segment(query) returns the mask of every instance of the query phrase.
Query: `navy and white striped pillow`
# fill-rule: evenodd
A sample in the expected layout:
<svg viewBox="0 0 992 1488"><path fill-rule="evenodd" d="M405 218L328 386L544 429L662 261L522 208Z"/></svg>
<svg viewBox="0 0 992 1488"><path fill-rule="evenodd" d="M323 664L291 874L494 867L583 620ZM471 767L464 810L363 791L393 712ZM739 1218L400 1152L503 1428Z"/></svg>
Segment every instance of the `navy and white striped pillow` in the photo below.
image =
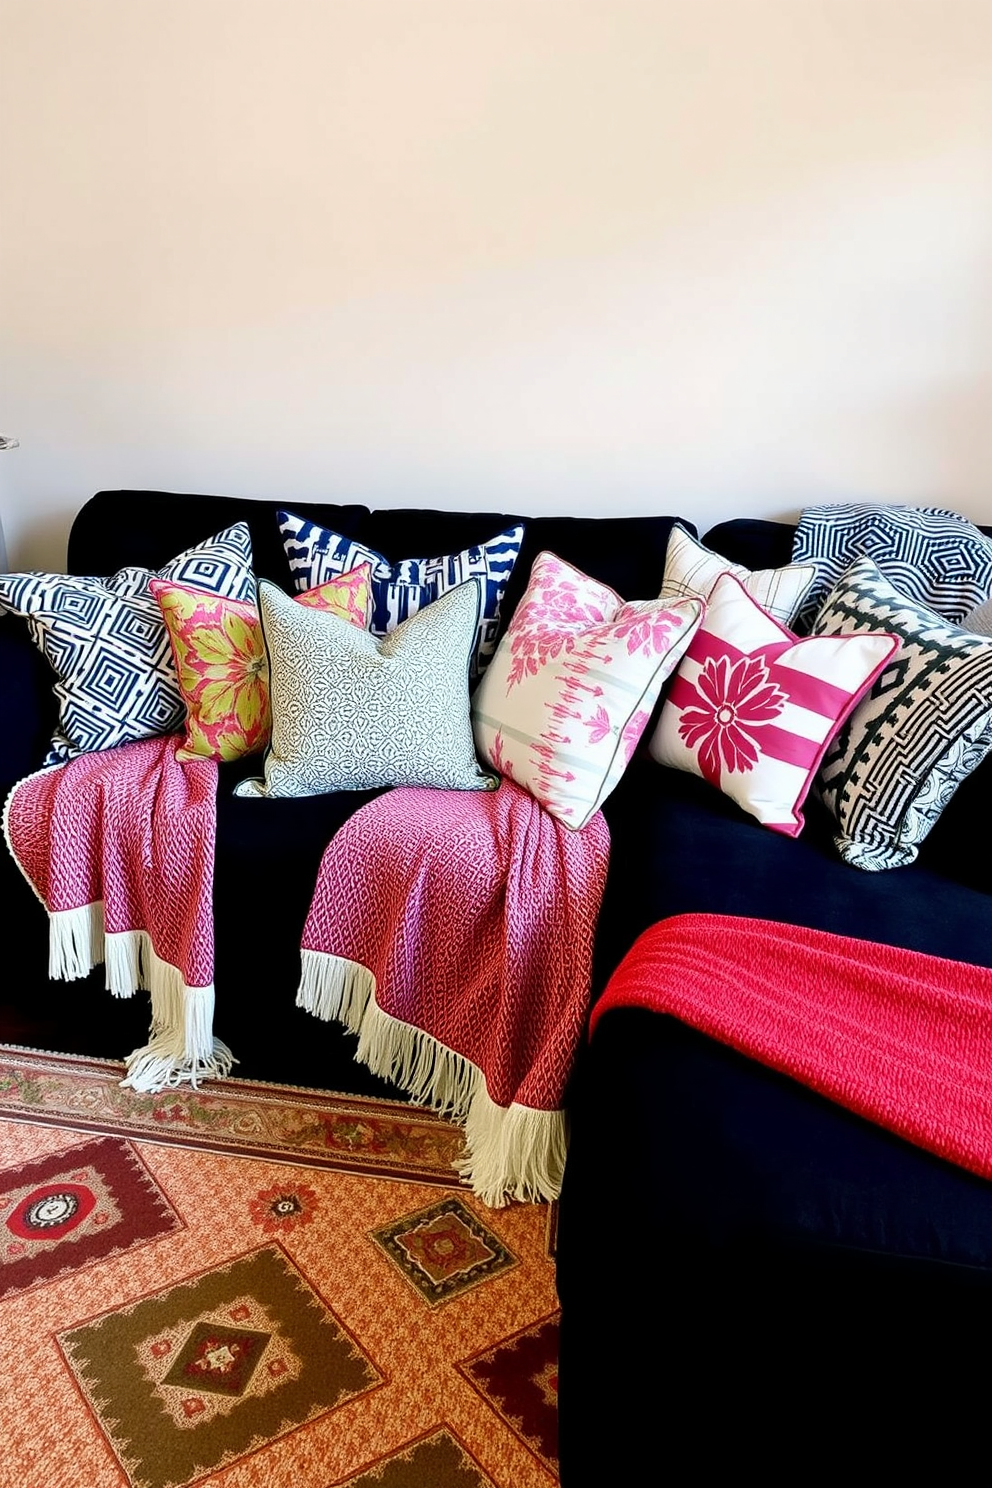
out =
<svg viewBox="0 0 992 1488"><path fill-rule="evenodd" d="M500 605L523 540L524 525L515 526L457 554L424 558L408 558L392 564L380 553L341 534L286 511L278 511L277 519L297 593L308 591L366 562L371 565L372 613L370 633L382 637L433 600L473 578L480 580L483 599L470 673L473 680L483 672L495 650L499 632Z"/></svg>

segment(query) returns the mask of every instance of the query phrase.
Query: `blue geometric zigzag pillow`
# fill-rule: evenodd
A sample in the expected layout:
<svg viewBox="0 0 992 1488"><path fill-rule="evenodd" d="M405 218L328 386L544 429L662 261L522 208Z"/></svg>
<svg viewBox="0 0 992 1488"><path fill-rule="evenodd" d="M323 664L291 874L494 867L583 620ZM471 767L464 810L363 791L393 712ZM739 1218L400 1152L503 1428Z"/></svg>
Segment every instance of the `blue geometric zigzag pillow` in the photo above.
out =
<svg viewBox="0 0 992 1488"><path fill-rule="evenodd" d="M0 575L0 610L25 617L30 634L57 674L54 691L59 703L59 726L44 764L51 765L85 753L180 729L185 715L168 636L160 610L148 586L155 576L226 597L254 602L256 598L249 527L240 522L175 557L156 574L144 568L126 567L107 579L41 572Z"/></svg>
<svg viewBox="0 0 992 1488"><path fill-rule="evenodd" d="M482 581L483 603L469 672L473 680L479 676L494 653L498 637L501 600L520 550L525 528L517 525L457 554L425 558L408 558L392 564L380 553L338 533L286 511L278 511L277 519L297 592L305 592L368 561L372 568L373 611L369 629L373 635L383 636L432 601L474 577Z"/></svg>
<svg viewBox="0 0 992 1488"><path fill-rule="evenodd" d="M943 509L902 505L880 506L862 503L841 503L807 507L801 512L793 543L793 562L814 562L818 573L806 596L794 628L805 634L831 589L853 561L867 557L902 596L959 625L973 609L992 596L992 540L960 514Z"/></svg>

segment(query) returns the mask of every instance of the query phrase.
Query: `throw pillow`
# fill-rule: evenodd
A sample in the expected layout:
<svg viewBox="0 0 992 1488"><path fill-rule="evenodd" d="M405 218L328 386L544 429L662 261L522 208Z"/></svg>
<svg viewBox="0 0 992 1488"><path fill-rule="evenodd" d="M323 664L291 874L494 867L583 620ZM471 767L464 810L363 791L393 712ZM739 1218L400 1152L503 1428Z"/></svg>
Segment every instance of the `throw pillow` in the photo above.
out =
<svg viewBox="0 0 992 1488"><path fill-rule="evenodd" d="M992 750L992 640L968 632L899 593L869 558L853 563L828 596L813 625L818 636L864 635L887 630L900 638L900 649L825 753L818 781L819 793L840 826L837 846L845 860L863 869L884 869L913 862L919 847L958 785Z"/></svg>
<svg viewBox="0 0 992 1488"><path fill-rule="evenodd" d="M758 604L785 625L789 625L799 609L817 573L814 564L791 564L778 568L751 571L742 565L733 563L707 548L676 522L669 537L661 594L663 598L697 596L708 601L717 581L724 573L731 573L741 580L745 589Z"/></svg>
<svg viewBox="0 0 992 1488"><path fill-rule="evenodd" d="M768 827L793 837L799 834L805 822L801 808L829 741L900 644L889 634L799 639L760 608L735 576L725 575L717 581L703 620L670 687L648 750L660 763L701 775Z"/></svg>
<svg viewBox="0 0 992 1488"><path fill-rule="evenodd" d="M30 634L57 674L54 690L59 703L59 726L45 763L54 764L74 756L181 729L185 712L166 627L149 584L158 577L226 598L251 602L255 597L249 528L241 521L174 558L155 575L146 568L126 567L107 579L30 571L0 576L0 608L25 617Z"/></svg>
<svg viewBox="0 0 992 1488"><path fill-rule="evenodd" d="M945 509L901 505L881 506L862 503L837 503L804 508L793 539L793 561L814 563L818 574L803 603L797 627L806 633L834 585L840 580L851 563L866 556L903 596L958 624L974 608L992 597L992 539L960 514Z"/></svg>
<svg viewBox="0 0 992 1488"><path fill-rule="evenodd" d="M301 593L367 561L372 569L372 616L369 627L373 635L383 636L441 595L473 578L480 580L483 597L471 661L471 678L478 678L494 652L499 629L501 600L520 550L524 532L522 524L500 532L486 542L453 555L425 558L408 558L392 564L382 554L354 540L283 510L277 516L296 590Z"/></svg>
<svg viewBox="0 0 992 1488"><path fill-rule="evenodd" d="M285 797L403 785L472 790L492 788L494 782L476 758L469 715L468 667L477 629L482 589L476 579L450 590L380 639L329 613L302 606L266 580L260 584L260 608L270 666L271 740L264 762L264 778L244 780L235 788L238 796Z"/></svg>
<svg viewBox="0 0 992 1488"><path fill-rule="evenodd" d="M179 759L202 758L230 761L264 749L270 738L270 718L268 665L257 605L224 598L164 580L152 579L150 588L161 610L168 631L180 689L186 708L186 735L176 754ZM370 608L369 565L364 565L297 598L298 603L333 613L364 630Z"/></svg>
<svg viewBox="0 0 992 1488"><path fill-rule="evenodd" d="M527 588L493 659L473 697L473 720L478 750L498 771L530 792L551 814L572 828L582 829L617 784L647 724L663 684L682 655L704 610L698 598L625 603L617 594L547 551L536 558Z"/></svg>

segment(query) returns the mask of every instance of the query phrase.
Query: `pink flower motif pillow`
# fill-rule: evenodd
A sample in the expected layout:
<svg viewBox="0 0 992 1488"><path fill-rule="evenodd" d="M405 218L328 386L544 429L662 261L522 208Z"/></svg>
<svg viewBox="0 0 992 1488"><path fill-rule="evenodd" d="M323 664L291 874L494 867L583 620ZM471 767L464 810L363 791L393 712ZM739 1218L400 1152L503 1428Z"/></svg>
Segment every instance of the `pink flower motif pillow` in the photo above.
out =
<svg viewBox="0 0 992 1488"><path fill-rule="evenodd" d="M232 600L168 581L152 579L149 586L161 610L171 644L182 697L187 711L185 740L176 752L179 759L207 758L228 761L259 752L269 741L271 729L268 663L258 609L255 603ZM371 607L370 564L365 564L295 598L296 602L329 611L361 628L367 628Z"/></svg>
<svg viewBox="0 0 992 1488"><path fill-rule="evenodd" d="M738 578L728 574L719 579L711 594L704 619L693 637L667 695L648 751L660 763L701 775L769 828L797 837L805 823L801 808L828 744L900 644L898 637L884 633L799 639L752 600Z"/></svg>
<svg viewBox="0 0 992 1488"><path fill-rule="evenodd" d="M616 786L648 722L662 686L681 658L703 613L704 603L697 598L626 603L610 588L591 579L551 553L543 552L535 559L527 589L472 700L476 749L488 763L531 793L555 817L576 830L584 826Z"/></svg>

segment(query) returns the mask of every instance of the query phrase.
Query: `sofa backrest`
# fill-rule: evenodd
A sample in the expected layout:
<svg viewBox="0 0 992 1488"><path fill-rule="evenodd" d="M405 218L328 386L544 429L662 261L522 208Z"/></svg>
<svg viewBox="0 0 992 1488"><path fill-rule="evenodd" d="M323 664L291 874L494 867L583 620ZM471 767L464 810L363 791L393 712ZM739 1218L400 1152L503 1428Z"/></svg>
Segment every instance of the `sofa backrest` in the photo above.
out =
<svg viewBox="0 0 992 1488"><path fill-rule="evenodd" d="M371 510L365 506L297 502L290 495L280 502L211 495L124 490L98 492L82 507L71 526L67 567L72 574L108 575L129 564L157 569L178 553L240 519L248 522L251 531L256 572L291 592L290 573L275 515L280 506L368 545L391 560L456 553L520 522L525 526L524 544L507 589L502 613L509 619L526 585L534 558L545 548L614 589L625 599L652 599L660 592L668 539L675 516L575 517L456 512L406 508Z"/></svg>

